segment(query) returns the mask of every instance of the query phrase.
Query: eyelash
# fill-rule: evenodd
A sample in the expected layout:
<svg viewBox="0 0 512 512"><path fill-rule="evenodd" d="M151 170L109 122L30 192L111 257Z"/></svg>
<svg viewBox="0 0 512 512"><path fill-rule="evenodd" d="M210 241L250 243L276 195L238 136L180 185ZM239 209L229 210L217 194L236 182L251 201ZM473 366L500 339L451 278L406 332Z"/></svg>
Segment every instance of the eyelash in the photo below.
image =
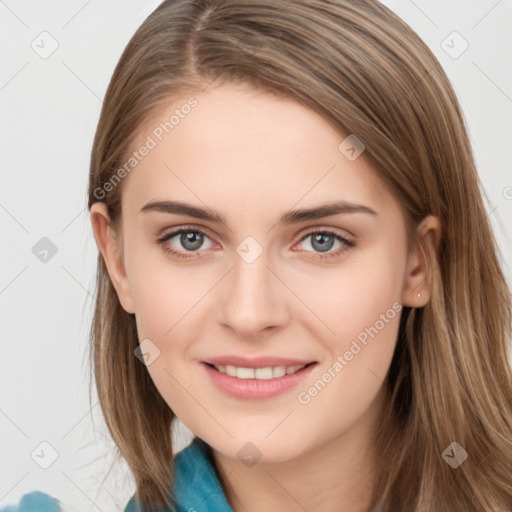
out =
<svg viewBox="0 0 512 512"><path fill-rule="evenodd" d="M319 234L331 236L343 244L341 248L336 251L324 254L322 253L314 253L317 255L312 258L317 258L322 261L339 256L355 246L354 242L340 235L335 232L323 229L314 229L303 236L298 242L302 242L309 237ZM161 237L157 237L157 241L167 253L169 253L178 258L188 259L194 257L192 254L200 251L194 251L194 253L186 254L172 249L166 242L177 235L184 233L193 233L202 235L208 238L211 238L204 231L196 227L186 227L186 226L167 234L166 234Z"/></svg>

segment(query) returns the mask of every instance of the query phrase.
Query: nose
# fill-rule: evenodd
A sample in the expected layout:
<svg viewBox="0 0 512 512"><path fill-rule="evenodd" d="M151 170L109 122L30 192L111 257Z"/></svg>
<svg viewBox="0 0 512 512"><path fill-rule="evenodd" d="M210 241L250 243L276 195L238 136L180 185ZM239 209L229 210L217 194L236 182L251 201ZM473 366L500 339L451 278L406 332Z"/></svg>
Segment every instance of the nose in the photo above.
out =
<svg viewBox="0 0 512 512"><path fill-rule="evenodd" d="M266 332L273 331L286 324L289 318L289 311L287 307L288 296L286 287L270 266L265 251L254 261L250 264L236 254L234 260L234 267L226 278L221 290L218 305L218 318L220 323L231 328L239 337L252 338L257 338Z"/></svg>

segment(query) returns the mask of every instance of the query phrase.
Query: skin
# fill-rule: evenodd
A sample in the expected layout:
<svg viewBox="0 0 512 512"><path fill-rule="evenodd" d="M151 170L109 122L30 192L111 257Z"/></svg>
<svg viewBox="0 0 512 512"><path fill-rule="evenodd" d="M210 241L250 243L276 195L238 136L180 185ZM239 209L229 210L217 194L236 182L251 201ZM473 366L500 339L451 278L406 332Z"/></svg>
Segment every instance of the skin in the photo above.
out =
<svg viewBox="0 0 512 512"><path fill-rule="evenodd" d="M394 352L400 315L396 314L308 404L301 404L296 396L318 380L366 327L371 326L396 303L419 308L429 301L427 257L419 247L407 251L405 221L400 205L373 170L364 153L351 162L337 148L345 136L315 112L291 100L278 99L241 85L225 84L194 95L199 104L124 178L122 200L122 237L116 245L104 203L97 202L90 210L94 235L124 310L135 314L140 341L149 337L161 353L147 368L160 393L183 423L213 448L216 470L233 511L369 511L369 498L376 467L383 464L370 447L384 401L384 380ZM229 397L213 386L200 361L223 354L290 356L319 362L305 382L273 398L253 401ZM286 226L277 225L277 218L288 209L307 208L340 199L371 207L377 214L346 213ZM156 199L181 201L216 210L227 218L224 225L183 215L158 212L139 213L144 204ZM198 252L181 245L179 234L166 244L192 258L179 259L166 252L154 238L190 224L208 233ZM307 234L314 228L322 228L348 238L356 245L325 261L320 260L321 248ZM428 251L434 252L440 241L439 219L428 216L417 229ZM134 148L139 147L154 127L187 101L186 95L169 102L169 106L142 127ZM263 253L249 265L235 250L250 235L263 247ZM262 453L258 463L249 467L236 454L249 441ZM343 245L334 239L331 254Z"/></svg>

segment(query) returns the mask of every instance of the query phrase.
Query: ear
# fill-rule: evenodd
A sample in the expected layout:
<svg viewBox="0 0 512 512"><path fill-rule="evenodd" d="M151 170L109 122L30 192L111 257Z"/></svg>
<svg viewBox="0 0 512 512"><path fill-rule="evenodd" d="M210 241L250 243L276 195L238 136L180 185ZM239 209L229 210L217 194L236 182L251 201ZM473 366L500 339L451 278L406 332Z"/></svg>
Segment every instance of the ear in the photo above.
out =
<svg viewBox="0 0 512 512"><path fill-rule="evenodd" d="M90 218L96 243L102 255L108 271L111 280L123 309L130 314L134 313L133 301L131 295L123 259L121 238L120 233L117 239L110 224L110 220L105 203L101 202L95 202L90 209Z"/></svg>
<svg viewBox="0 0 512 512"><path fill-rule="evenodd" d="M408 256L402 296L402 304L405 306L418 308L426 305L430 298L429 274L437 263L437 254L441 239L442 233L441 224L438 217L430 215L422 220L417 229L417 241Z"/></svg>

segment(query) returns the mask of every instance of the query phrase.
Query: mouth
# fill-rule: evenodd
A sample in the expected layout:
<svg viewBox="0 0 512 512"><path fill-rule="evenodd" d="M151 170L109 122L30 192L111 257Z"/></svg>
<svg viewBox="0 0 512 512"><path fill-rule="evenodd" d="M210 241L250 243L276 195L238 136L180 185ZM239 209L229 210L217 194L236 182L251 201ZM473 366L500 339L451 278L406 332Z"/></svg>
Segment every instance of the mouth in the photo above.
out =
<svg viewBox="0 0 512 512"><path fill-rule="evenodd" d="M284 365L259 367L260 368L217 364L206 362L201 363L212 382L220 391L231 397L247 400L258 400L269 399L295 387L311 373L318 364L316 361L309 363L285 366Z"/></svg>
<svg viewBox="0 0 512 512"><path fill-rule="evenodd" d="M240 379L245 379L268 380L283 377L286 375L292 375L297 373L303 369L312 365L316 364L316 362L313 362L305 364L286 366L282 365L278 366L269 366L261 368L243 367L239 367L232 365L217 365L210 363L204 363L217 372Z"/></svg>

